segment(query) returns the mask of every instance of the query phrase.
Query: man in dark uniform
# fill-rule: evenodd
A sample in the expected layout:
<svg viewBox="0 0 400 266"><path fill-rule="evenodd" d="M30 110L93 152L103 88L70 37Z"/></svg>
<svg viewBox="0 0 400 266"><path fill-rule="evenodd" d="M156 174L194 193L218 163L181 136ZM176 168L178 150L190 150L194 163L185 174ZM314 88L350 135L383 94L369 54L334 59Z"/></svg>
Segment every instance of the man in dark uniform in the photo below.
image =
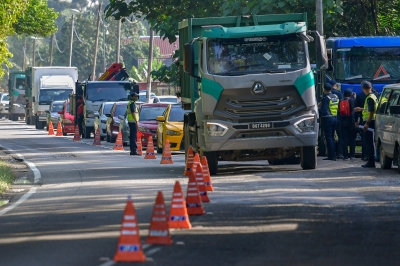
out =
<svg viewBox="0 0 400 266"><path fill-rule="evenodd" d="M342 150L343 142L343 136L342 136L339 124L338 122L335 130L338 137L338 140L336 148L337 154L337 158L339 159L343 159L343 148ZM343 98L343 95L341 91L339 91L339 84L333 79L328 82L332 85L332 94L336 95L339 99L340 100L344 99Z"/></svg>
<svg viewBox="0 0 400 266"><path fill-rule="evenodd" d="M130 132L130 155L139 155L137 151L137 143L136 145L137 137L137 131L139 119L138 108L136 104L139 95L135 92L131 92L130 95L130 101L128 102L126 114L127 114L128 121Z"/></svg>
<svg viewBox="0 0 400 266"><path fill-rule="evenodd" d="M349 159L353 159L355 155L355 139L354 130L355 126L354 113L354 103L355 99L351 98L352 92L349 88L344 91L344 98L338 102L340 107L340 101L348 101L350 113L349 115L338 114L338 122L341 133L342 139L342 143L343 159L345 160ZM350 146L350 155L348 150L348 146Z"/></svg>
<svg viewBox="0 0 400 266"><path fill-rule="evenodd" d="M367 168L375 168L375 151L373 135L373 130L375 126L375 119L378 102L376 95L372 91L372 84L367 81L363 81L361 84L362 89L366 97L363 108L357 107L356 106L355 111L362 112L363 126L364 135L365 139L365 143L367 159L367 163L361 166ZM355 125L358 126L358 124Z"/></svg>
<svg viewBox="0 0 400 266"><path fill-rule="evenodd" d="M324 86L324 97L323 95L320 111L320 115L322 118L323 129L326 141L326 144L328 153L328 157L322 160L331 160L336 161L335 151L335 147L334 132L337 125L337 115L338 109L339 99L336 95L332 94L332 88L331 84L327 83Z"/></svg>

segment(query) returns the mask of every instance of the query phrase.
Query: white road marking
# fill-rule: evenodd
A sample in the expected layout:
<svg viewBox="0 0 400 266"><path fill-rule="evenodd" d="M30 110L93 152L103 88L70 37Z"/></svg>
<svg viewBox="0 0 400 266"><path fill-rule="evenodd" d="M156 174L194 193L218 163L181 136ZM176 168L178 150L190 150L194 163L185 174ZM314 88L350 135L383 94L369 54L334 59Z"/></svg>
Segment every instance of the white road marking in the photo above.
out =
<svg viewBox="0 0 400 266"><path fill-rule="evenodd" d="M33 194L36 193L36 188L33 188L28 191L30 192L28 192L21 197L18 201L2 210L1 212L0 210L0 216L5 214L9 211L13 209L24 202L25 201Z"/></svg>
<svg viewBox="0 0 400 266"><path fill-rule="evenodd" d="M148 256L153 254L159 251L160 249L161 251L161 247L156 247L154 248L149 250L145 252L145 255Z"/></svg>

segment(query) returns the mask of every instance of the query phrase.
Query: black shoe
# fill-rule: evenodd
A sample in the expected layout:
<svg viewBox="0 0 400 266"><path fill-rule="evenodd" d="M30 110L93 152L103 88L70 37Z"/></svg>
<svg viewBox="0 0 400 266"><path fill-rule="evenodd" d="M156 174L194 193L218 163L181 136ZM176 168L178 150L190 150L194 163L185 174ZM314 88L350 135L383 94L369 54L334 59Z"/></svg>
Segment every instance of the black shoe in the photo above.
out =
<svg viewBox="0 0 400 266"><path fill-rule="evenodd" d="M336 158L339 159L344 159L344 156L342 155L340 155Z"/></svg>
<svg viewBox="0 0 400 266"><path fill-rule="evenodd" d="M321 160L329 160L336 161L336 159L335 158L331 158L327 157L329 158L324 158Z"/></svg>
<svg viewBox="0 0 400 266"><path fill-rule="evenodd" d="M132 152L131 150L130 155L141 155L136 152Z"/></svg>
<svg viewBox="0 0 400 266"><path fill-rule="evenodd" d="M376 167L374 163L371 163L369 162L363 165L362 166L362 167L367 168L375 168Z"/></svg>
<svg viewBox="0 0 400 266"><path fill-rule="evenodd" d="M368 160L365 156L363 159L362 157L362 161L368 161Z"/></svg>

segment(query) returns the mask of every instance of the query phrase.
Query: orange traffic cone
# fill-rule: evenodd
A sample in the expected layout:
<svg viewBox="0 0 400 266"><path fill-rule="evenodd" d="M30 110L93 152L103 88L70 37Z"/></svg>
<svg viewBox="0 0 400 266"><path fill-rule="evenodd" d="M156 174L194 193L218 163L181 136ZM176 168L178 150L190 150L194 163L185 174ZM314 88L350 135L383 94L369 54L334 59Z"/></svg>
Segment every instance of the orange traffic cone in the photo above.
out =
<svg viewBox="0 0 400 266"><path fill-rule="evenodd" d="M210 202L210 200L208 196L207 191L204 180L203 173L203 168L201 164L197 164L196 171L195 170L196 181L198 185L199 192L202 202Z"/></svg>
<svg viewBox="0 0 400 266"><path fill-rule="evenodd" d="M57 131L56 136L63 136L62 128L61 123L59 120L57 127Z"/></svg>
<svg viewBox="0 0 400 266"><path fill-rule="evenodd" d="M100 128L98 127L96 131L95 137L92 145L101 145L100 134Z"/></svg>
<svg viewBox="0 0 400 266"><path fill-rule="evenodd" d="M122 137L122 133L120 129L116 139L116 142L115 142L113 150L124 150L123 146Z"/></svg>
<svg viewBox="0 0 400 266"><path fill-rule="evenodd" d="M147 159L156 159L155 153L154 151L154 147L153 143L152 136L149 136L148 140L148 144L146 150L146 154L144 158Z"/></svg>
<svg viewBox="0 0 400 266"><path fill-rule="evenodd" d="M143 148L141 138L143 134L139 131L137 131L137 142L136 140L137 146L137 152L140 156L141 155L143 154Z"/></svg>
<svg viewBox="0 0 400 266"><path fill-rule="evenodd" d="M161 191L159 191L156 200L154 207L150 225L149 234L146 240L146 244L154 244L169 245L173 242L170 236L169 231L168 223L167 219L166 208L163 195Z"/></svg>
<svg viewBox="0 0 400 266"><path fill-rule="evenodd" d="M189 215L203 215L205 212L202 206L202 202L198 187L196 180L196 171L195 169L189 172L189 180L188 184L186 200L186 204L187 210Z"/></svg>
<svg viewBox="0 0 400 266"><path fill-rule="evenodd" d="M73 140L75 141L79 141L81 140L81 136L80 134L78 125L76 125L75 128L74 136Z"/></svg>
<svg viewBox="0 0 400 266"><path fill-rule="evenodd" d="M55 135L54 130L53 124L50 120L49 125L48 135L54 135L54 133Z"/></svg>
<svg viewBox="0 0 400 266"><path fill-rule="evenodd" d="M170 144L168 139L166 139L164 147L162 156L162 160L161 160L160 164L173 164L172 156L170 148Z"/></svg>
<svg viewBox="0 0 400 266"><path fill-rule="evenodd" d="M114 257L114 261L121 262L144 262L146 259L141 244L138 227L136 212L129 196L127 203L123 216L120 236L118 242L117 249L116 253Z"/></svg>
<svg viewBox="0 0 400 266"><path fill-rule="evenodd" d="M204 180L206 187L207 191L214 191L211 180L210 174L208 166L208 162L206 156L203 156L201 160L201 164L203 168L203 174Z"/></svg>
<svg viewBox="0 0 400 266"><path fill-rule="evenodd" d="M186 165L183 176L188 176L188 171L190 171L191 170L193 165L194 155L192 147L190 146L188 150L187 161L186 160Z"/></svg>
<svg viewBox="0 0 400 266"><path fill-rule="evenodd" d="M189 229L192 227L187 212L185 200L182 191L181 185L180 185L179 181L176 181L173 192L172 199L170 207L169 224L169 228L185 229Z"/></svg>

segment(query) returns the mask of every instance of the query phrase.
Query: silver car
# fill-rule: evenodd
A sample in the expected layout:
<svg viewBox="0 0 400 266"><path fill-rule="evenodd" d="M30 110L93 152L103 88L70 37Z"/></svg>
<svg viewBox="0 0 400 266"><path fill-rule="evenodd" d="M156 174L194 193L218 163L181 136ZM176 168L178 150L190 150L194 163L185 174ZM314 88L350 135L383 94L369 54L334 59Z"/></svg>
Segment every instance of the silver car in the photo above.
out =
<svg viewBox="0 0 400 266"><path fill-rule="evenodd" d="M57 129L58 122L61 122L59 112L62 112L64 103L66 101L53 101L50 105L48 110L45 111L46 115L46 122L47 132L49 129L49 125L50 121L52 122L54 130L56 131Z"/></svg>
<svg viewBox="0 0 400 266"><path fill-rule="evenodd" d="M4 94L0 95L0 118L3 117L8 117L9 111L9 94L7 93L2 93Z"/></svg>
<svg viewBox="0 0 400 266"><path fill-rule="evenodd" d="M102 103L97 113L96 111L94 115L95 116L94 125L94 132L97 132L97 128L101 127L100 128L100 139L103 140L105 139L107 134L107 130L106 126L107 118L108 117L110 116L110 112L114 102L106 102Z"/></svg>

